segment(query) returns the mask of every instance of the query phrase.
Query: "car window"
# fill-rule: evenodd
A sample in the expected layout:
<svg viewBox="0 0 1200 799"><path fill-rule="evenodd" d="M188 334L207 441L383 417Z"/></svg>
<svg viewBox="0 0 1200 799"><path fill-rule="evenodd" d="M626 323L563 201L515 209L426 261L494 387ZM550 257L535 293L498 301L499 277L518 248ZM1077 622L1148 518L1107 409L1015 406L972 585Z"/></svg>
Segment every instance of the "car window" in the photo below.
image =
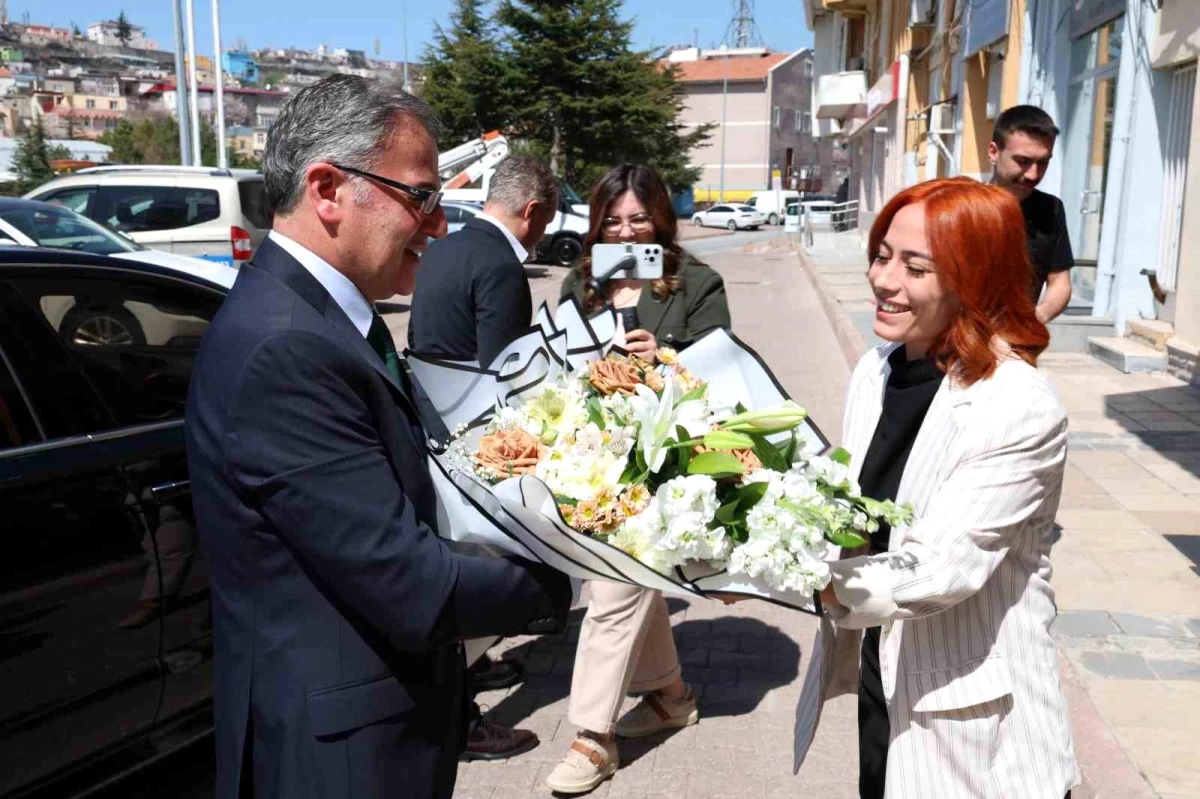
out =
<svg viewBox="0 0 1200 799"><path fill-rule="evenodd" d="M273 216L267 200L264 180L244 180L237 183L243 216L254 226L260 229L268 229L272 226Z"/></svg>
<svg viewBox="0 0 1200 799"><path fill-rule="evenodd" d="M752 212L756 210L753 206L747 205L738 206L738 210L742 212Z"/></svg>
<svg viewBox="0 0 1200 799"><path fill-rule="evenodd" d="M127 272L114 272L112 277L82 277L71 269L51 275L14 278L11 283L44 330L50 331L101 400L113 427L127 426L182 417L188 384L201 338L221 302L220 294L175 280L132 276ZM41 407L34 398L34 411Z"/></svg>
<svg viewBox="0 0 1200 799"><path fill-rule="evenodd" d="M758 197L752 197L747 200L745 204L752 207L755 207L758 200Z"/></svg>
<svg viewBox="0 0 1200 799"><path fill-rule="evenodd" d="M107 230L90 220L64 208L48 208L43 206L15 208L0 211L0 218L30 238L39 246L71 249L102 255L136 251L140 248L117 234Z"/></svg>
<svg viewBox="0 0 1200 799"><path fill-rule="evenodd" d="M709 210L713 212L728 212L731 210L728 206L722 205L718 205Z"/></svg>
<svg viewBox="0 0 1200 799"><path fill-rule="evenodd" d="M37 428L22 391L11 370L10 363L3 349L0 349L0 450L34 443L40 440Z"/></svg>
<svg viewBox="0 0 1200 799"><path fill-rule="evenodd" d="M215 220L220 217L220 199L216 190L166 186L104 186L98 201L87 215L119 231L126 232L142 232L179 229Z"/></svg>
<svg viewBox="0 0 1200 799"><path fill-rule="evenodd" d="M453 224L465 221L463 218L463 213L461 209L455 206L443 205L442 207L448 224Z"/></svg>
<svg viewBox="0 0 1200 799"><path fill-rule="evenodd" d="M39 200L64 206L77 213L88 216L98 189L94 186L87 187L77 187L64 189L38 197Z"/></svg>

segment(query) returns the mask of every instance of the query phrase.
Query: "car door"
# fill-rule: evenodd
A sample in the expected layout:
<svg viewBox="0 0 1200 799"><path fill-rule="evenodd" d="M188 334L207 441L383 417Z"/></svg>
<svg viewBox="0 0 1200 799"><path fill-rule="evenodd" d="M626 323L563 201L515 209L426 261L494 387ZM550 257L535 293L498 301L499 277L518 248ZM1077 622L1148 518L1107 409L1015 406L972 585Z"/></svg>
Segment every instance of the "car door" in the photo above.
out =
<svg viewBox="0 0 1200 799"><path fill-rule="evenodd" d="M31 196L32 199L61 205L90 218L96 218L90 213L96 210L95 205L98 189L97 185L76 185L49 191Z"/></svg>
<svg viewBox="0 0 1200 799"><path fill-rule="evenodd" d="M116 424L38 308L24 300L5 270L0 277L0 401L0 503L5 521L0 527L0 673L0 794L62 774L71 766L149 731L165 685L159 657L160 630L156 624L130 628L122 623L135 608L154 552L144 546L148 530L136 506L134 489L123 466L122 441L110 436Z"/></svg>
<svg viewBox="0 0 1200 799"><path fill-rule="evenodd" d="M174 179L163 179L154 185L105 184L99 187L97 194L85 215L129 237L143 246L169 252L175 251L175 230L185 224L186 208L180 203Z"/></svg>
<svg viewBox="0 0 1200 799"><path fill-rule="evenodd" d="M730 207L726 205L716 205L708 213L706 220L706 224L718 226L725 226L731 217L732 212Z"/></svg>
<svg viewBox="0 0 1200 799"><path fill-rule="evenodd" d="M108 435L119 444L122 465L131 495L130 501L149 532L143 544L152 555L123 623L131 629L161 629L160 663L167 678L156 721L163 723L200 706L210 697L211 651L211 615L207 574L200 552L190 494L183 437L183 418L188 386L201 338L223 300L223 289L189 280L114 269L108 279L26 276L18 287L28 302L41 308L44 322L55 331L114 419Z"/></svg>

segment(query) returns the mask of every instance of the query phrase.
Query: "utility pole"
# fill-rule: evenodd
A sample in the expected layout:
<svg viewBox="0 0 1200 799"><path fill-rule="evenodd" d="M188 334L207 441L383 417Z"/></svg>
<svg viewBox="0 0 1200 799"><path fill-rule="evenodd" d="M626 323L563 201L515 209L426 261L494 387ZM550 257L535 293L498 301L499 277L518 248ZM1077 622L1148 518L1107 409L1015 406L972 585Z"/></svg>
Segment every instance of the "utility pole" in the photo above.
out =
<svg viewBox="0 0 1200 799"><path fill-rule="evenodd" d="M185 8L189 57L188 62L189 94L189 102L192 144L192 161L194 166L203 166L200 136L199 113L199 87L197 77L197 52L195 44L195 24L193 0L186 0Z"/></svg>
<svg viewBox="0 0 1200 799"><path fill-rule="evenodd" d="M728 72L729 57L727 44L723 43L721 47L723 62L722 114L721 123L720 174L719 202L725 202L725 172L727 124Z"/></svg>
<svg viewBox="0 0 1200 799"><path fill-rule="evenodd" d="M407 30L407 23L406 0L402 0L402 26L403 48L403 88L405 92L411 92L411 86L409 78L409 60Z"/></svg>
<svg viewBox="0 0 1200 799"><path fill-rule="evenodd" d="M228 167L226 147L226 136L225 119L223 103L223 56L221 46L219 0L212 0L213 33L215 56L216 79L214 100L217 107L217 129L218 167L224 169Z"/></svg>
<svg viewBox="0 0 1200 799"><path fill-rule="evenodd" d="M175 35L175 64L176 110L178 121L181 164L185 166L192 165L191 152L189 118L186 96L186 81L184 65L184 56L186 47L184 39L181 0L173 0L173 11Z"/></svg>
<svg viewBox="0 0 1200 799"><path fill-rule="evenodd" d="M734 0L733 16L728 26L724 39L726 43L732 42L733 48L763 47L763 40L755 21L754 0Z"/></svg>

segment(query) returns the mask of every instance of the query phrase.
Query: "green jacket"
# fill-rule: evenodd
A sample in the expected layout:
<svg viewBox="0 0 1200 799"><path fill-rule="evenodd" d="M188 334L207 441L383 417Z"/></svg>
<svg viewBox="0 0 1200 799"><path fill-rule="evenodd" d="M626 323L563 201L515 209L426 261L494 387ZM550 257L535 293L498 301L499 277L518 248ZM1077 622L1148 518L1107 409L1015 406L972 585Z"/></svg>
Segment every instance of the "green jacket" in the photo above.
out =
<svg viewBox="0 0 1200 799"><path fill-rule="evenodd" d="M648 286L642 291L637 306L638 317L642 328L654 334L660 346L684 349L703 334L716 327L731 328L731 319L724 285L720 274L685 254L680 275L682 279L680 289L659 301ZM572 295L583 305L585 285L577 268L571 270L564 280L561 291L562 298Z"/></svg>

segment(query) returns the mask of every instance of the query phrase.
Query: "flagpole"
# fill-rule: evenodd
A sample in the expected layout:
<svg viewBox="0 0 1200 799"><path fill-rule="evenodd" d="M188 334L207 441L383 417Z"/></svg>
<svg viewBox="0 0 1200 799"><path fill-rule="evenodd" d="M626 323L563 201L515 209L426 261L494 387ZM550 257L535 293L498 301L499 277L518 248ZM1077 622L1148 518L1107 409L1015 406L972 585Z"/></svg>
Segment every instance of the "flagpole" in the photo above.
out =
<svg viewBox="0 0 1200 799"><path fill-rule="evenodd" d="M200 136L199 111L199 87L197 77L197 52L195 44L195 24L193 0L186 0L185 9L189 56L188 60L189 98L193 166L203 166Z"/></svg>
<svg viewBox="0 0 1200 799"><path fill-rule="evenodd" d="M182 15L181 0L173 0L173 11L175 35L175 58L176 112L179 130L180 158L182 165L187 166L192 164L191 153L189 118L186 96L186 80L184 62L184 53L186 48Z"/></svg>
<svg viewBox="0 0 1200 799"><path fill-rule="evenodd" d="M221 0L212 0L213 33L215 56L215 94L214 98L217 108L217 137L218 167L224 169L228 167L225 116L223 102L223 59L221 45L219 5Z"/></svg>

